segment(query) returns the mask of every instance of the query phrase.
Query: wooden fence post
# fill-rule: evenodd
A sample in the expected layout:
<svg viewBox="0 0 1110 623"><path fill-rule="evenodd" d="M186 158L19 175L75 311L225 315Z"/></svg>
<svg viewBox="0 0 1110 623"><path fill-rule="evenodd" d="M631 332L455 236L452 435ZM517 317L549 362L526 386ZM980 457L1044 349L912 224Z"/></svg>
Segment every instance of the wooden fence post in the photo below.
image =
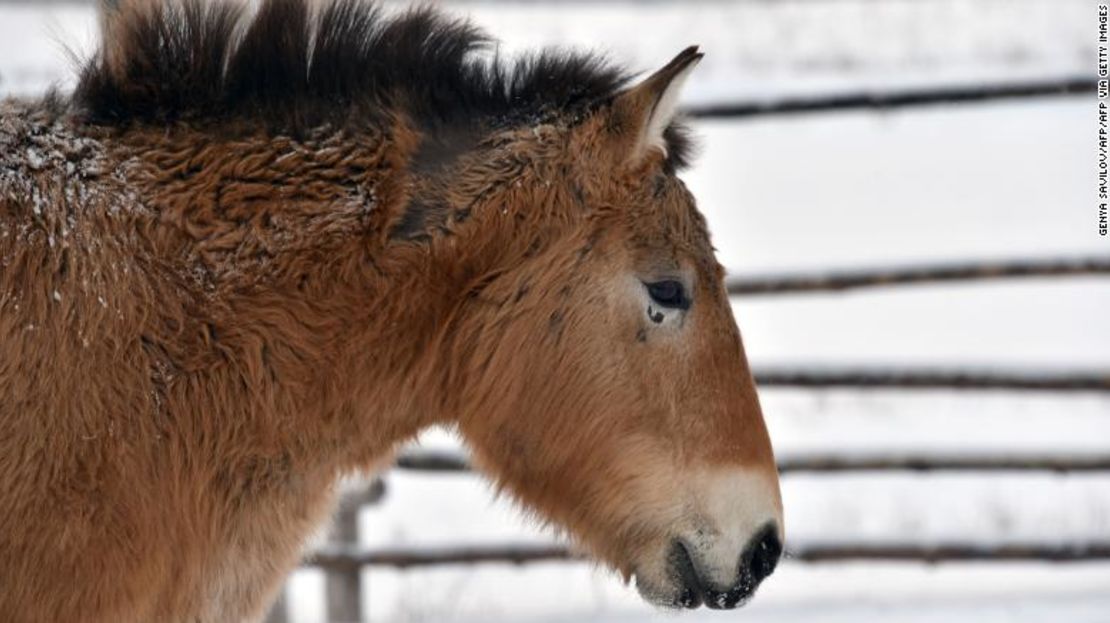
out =
<svg viewBox="0 0 1110 623"><path fill-rule="evenodd" d="M288 608L286 600L286 587L282 586L277 598L273 604L265 620L265 623L287 623L288 617Z"/></svg>
<svg viewBox="0 0 1110 623"><path fill-rule="evenodd" d="M362 619L362 608L364 601L361 588L361 567L354 566L345 568L333 568L325 571L325 591L328 623L360 623ZM379 479L375 479L371 485L360 491L342 497L329 539L331 543L341 547L358 547L358 512L362 506L373 503L380 499L384 493L384 483Z"/></svg>
<svg viewBox="0 0 1110 623"><path fill-rule="evenodd" d="M328 623L357 623L361 621L361 606L360 569L355 567L340 569L329 569L325 571L325 582L327 617ZM359 506L347 503L345 499L340 505L329 539L333 544L350 547L358 542L357 518Z"/></svg>

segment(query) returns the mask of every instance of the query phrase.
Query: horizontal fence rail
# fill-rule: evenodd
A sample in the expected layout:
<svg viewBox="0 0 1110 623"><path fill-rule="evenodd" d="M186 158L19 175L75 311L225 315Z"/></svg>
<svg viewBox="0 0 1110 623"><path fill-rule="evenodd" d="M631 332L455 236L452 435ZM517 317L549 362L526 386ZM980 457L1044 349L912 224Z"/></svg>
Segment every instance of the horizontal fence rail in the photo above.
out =
<svg viewBox="0 0 1110 623"><path fill-rule="evenodd" d="M808 456L793 458L781 458L777 461L780 472L815 472L822 473L856 471L1037 471L1072 472L1110 471L1110 455L1096 456L949 456L930 454L917 454L902 456Z"/></svg>
<svg viewBox="0 0 1110 623"><path fill-rule="evenodd" d="M866 91L818 96L803 96L764 101L715 104L689 107L684 111L689 117L705 119L736 119L857 110L889 110L912 107L973 103L1034 97L1067 96L1095 93L1096 81L1088 78L1073 77L1061 79L985 85L953 86L918 88L893 91Z"/></svg>
<svg viewBox="0 0 1110 623"><path fill-rule="evenodd" d="M562 545L527 544L523 545L455 546L433 548L384 548L371 550L354 547L338 547L331 545L322 547L313 552L302 564L326 568L353 569L368 566L382 566L404 568L451 564L506 563L522 564L558 560L575 560L581 557Z"/></svg>
<svg viewBox="0 0 1110 623"><path fill-rule="evenodd" d="M859 369L834 370L783 368L761 368L754 373L757 385L764 387L832 388L987 390L1034 391L1069 391L1102 392L1110 391L1110 371L1074 372L1039 372L1005 371L995 372L966 370L888 369L879 370Z"/></svg>
<svg viewBox="0 0 1110 623"><path fill-rule="evenodd" d="M905 454L889 456L868 456L810 455L795 457L780 457L777 462L779 471L784 473L799 472L892 471L1044 471L1069 472L1110 471L1110 455L1047 456L1039 455L1016 456L1004 455L974 456L947 456L931 454ZM460 452L444 451L410 451L400 454L395 463L396 468L416 471L435 472L466 472L472 469L468 458Z"/></svg>
<svg viewBox="0 0 1110 623"><path fill-rule="evenodd" d="M923 562L930 563L972 561L993 562L1020 561L1075 562L1110 560L1110 542L1087 542L1073 545L1009 545L989 546L973 544L956 544L925 546L909 545L861 545L837 544L808 546L795 550L788 550L785 555L787 559L814 563L850 561L855 560Z"/></svg>
<svg viewBox="0 0 1110 623"><path fill-rule="evenodd" d="M816 292L839 292L861 288L1000 279L1046 277L1110 276L1110 256L1092 257L953 263L860 270L834 271L819 273L729 277L726 281L728 294L745 296Z"/></svg>
<svg viewBox="0 0 1110 623"><path fill-rule="evenodd" d="M929 545L897 544L851 544L807 545L787 548L785 559L806 562L836 562L857 560L923 562L930 563L972 561L1035 561L1072 562L1110 560L1110 542L1090 542L1072 545L1047 545L1025 544L988 546L962 543ZM383 566L403 569L428 566L493 563L525 564L554 561L585 560L583 555L559 544L526 544L518 545L456 546L433 548L393 548L371 549L329 546L319 549L308 557L303 564L328 569L353 570L368 566Z"/></svg>

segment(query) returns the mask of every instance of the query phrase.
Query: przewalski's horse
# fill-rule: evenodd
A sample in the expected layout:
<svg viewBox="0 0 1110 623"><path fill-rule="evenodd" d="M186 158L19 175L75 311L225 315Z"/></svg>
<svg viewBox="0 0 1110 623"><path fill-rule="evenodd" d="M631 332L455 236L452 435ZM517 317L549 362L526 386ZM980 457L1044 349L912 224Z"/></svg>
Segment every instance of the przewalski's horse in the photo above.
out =
<svg viewBox="0 0 1110 623"><path fill-rule="evenodd" d="M758 400L703 218L677 175L690 148L674 118L680 86L702 55L692 48L634 87L624 73L590 56L543 54L509 64L490 58L474 29L424 10L387 18L358 1L268 0L250 14L227 2L123 1L103 10L103 46L85 65L73 96L3 104L0 128L0 614L13 621L232 621L258 617L331 507L337 476L383 463L397 444L434 423L457 426L481 468L534 514L566 530L588 551L630 579L653 604L734 608L773 570L781 552L781 505L774 463Z"/></svg>

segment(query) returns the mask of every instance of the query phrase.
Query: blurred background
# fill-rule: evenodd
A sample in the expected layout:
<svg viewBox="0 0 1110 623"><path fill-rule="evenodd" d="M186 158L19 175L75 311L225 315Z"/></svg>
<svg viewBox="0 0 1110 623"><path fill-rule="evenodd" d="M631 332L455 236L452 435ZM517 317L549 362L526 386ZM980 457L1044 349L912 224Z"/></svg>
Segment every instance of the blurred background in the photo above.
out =
<svg viewBox="0 0 1110 623"><path fill-rule="evenodd" d="M465 452L450 431L432 431L379 481L351 480L349 499L331 533L317 539L323 552L293 576L270 620L315 623L334 621L721 621L1110 622L1110 239L1098 235L1096 204L1096 4L1087 0L808 0L567 2L476 0L440 3L447 12L468 16L513 52L549 45L597 50L638 70L654 70L688 44L699 43L707 56L688 84L686 101L703 148L695 166L683 175L708 219L722 263L730 269L735 311L761 386L766 419L781 463L790 558L741 611L674 614L654 612L615 576L584 561L562 560L562 540L529 522L508 500L496 498L480 476L458 469ZM74 80L63 46L87 52L96 40L94 2L0 1L0 96L33 94Z"/></svg>

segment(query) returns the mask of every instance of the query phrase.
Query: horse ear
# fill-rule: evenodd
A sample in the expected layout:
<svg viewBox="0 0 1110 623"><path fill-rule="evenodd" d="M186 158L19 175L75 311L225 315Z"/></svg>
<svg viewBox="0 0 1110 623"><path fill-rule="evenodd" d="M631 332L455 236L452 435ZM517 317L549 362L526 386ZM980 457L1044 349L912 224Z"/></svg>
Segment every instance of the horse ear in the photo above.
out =
<svg viewBox="0 0 1110 623"><path fill-rule="evenodd" d="M619 135L619 147L626 157L626 162L634 165L640 163L652 148L656 148L666 154L665 131L677 115L679 97L684 83L703 56L696 45L685 49L666 65L643 81L617 95L613 103L611 114Z"/></svg>

